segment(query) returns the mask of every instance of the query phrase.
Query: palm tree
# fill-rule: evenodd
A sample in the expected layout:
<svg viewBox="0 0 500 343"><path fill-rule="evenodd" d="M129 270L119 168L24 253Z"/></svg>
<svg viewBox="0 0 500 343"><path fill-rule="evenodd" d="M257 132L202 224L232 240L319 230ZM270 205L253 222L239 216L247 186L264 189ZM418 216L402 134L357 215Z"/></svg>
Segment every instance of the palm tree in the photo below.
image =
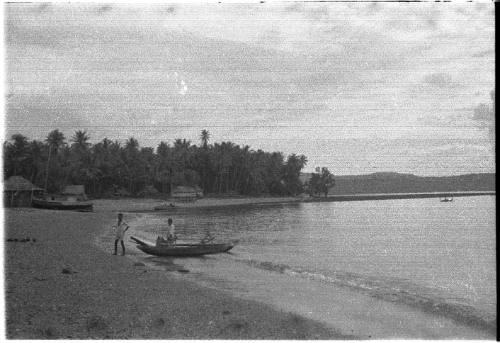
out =
<svg viewBox="0 0 500 343"><path fill-rule="evenodd" d="M96 184L97 178L103 174L96 168L96 163L92 161L94 157L90 148L91 144L87 142L90 138L86 131L77 130L71 140L74 143L71 145L70 158L70 173L73 183L85 185L87 190L92 185L93 192L96 193Z"/></svg>
<svg viewBox="0 0 500 343"><path fill-rule="evenodd" d="M48 156L46 169L45 190L47 190L48 181L49 177L49 169L52 150L55 149L55 153L57 154L64 145L65 143L65 139L64 134L57 129L51 131L48 136L47 135L46 141L48 144Z"/></svg>
<svg viewBox="0 0 500 343"><path fill-rule="evenodd" d="M29 151L28 149L29 145L27 137L21 134L15 134L11 136L12 144L7 144L6 147L7 153L10 158L12 169L13 175L21 175L25 174L25 170L27 166L26 163L29 156Z"/></svg>
<svg viewBox="0 0 500 343"><path fill-rule="evenodd" d="M75 146L83 150L87 150L91 144L87 142L90 138L87 133L86 131L78 130L71 139L72 143L74 144L71 146Z"/></svg>
<svg viewBox="0 0 500 343"><path fill-rule="evenodd" d="M204 149L207 149L208 145L208 143L210 136L209 132L205 129L203 129L201 133L200 137L202 144L202 145Z"/></svg>
<svg viewBox="0 0 500 343"><path fill-rule="evenodd" d="M205 129L203 129L200 136L201 141L203 149L199 160L200 164L199 167L201 170L201 184L205 192L208 191L208 183L207 170L208 172L210 162L209 161L208 143L210 136L209 132Z"/></svg>
<svg viewBox="0 0 500 343"><path fill-rule="evenodd" d="M139 143L135 138L131 137L126 141L123 151L123 166L127 173L126 176L128 183L129 192L136 193L137 190L134 184L137 180L137 176L141 167L140 165L141 163L139 157Z"/></svg>
<svg viewBox="0 0 500 343"><path fill-rule="evenodd" d="M41 176L43 179L43 154L44 146L42 142L34 140L30 144L30 150L32 167L30 180L33 184L40 185L42 180L38 180Z"/></svg>
<svg viewBox="0 0 500 343"><path fill-rule="evenodd" d="M65 144L65 138L64 134L57 129L51 131L47 137L46 141L48 144L50 148L51 146L55 153L59 152L59 151Z"/></svg>

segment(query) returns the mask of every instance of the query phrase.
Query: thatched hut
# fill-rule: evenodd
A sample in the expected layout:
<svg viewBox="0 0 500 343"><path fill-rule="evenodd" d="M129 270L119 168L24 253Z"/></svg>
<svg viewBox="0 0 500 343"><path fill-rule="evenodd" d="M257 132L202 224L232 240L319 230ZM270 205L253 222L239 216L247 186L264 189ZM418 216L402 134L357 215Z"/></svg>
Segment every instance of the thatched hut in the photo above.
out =
<svg viewBox="0 0 500 343"><path fill-rule="evenodd" d="M119 187L115 187L115 189L113 193L114 196L119 197L130 197L131 195L131 193L124 188L123 187L117 188Z"/></svg>
<svg viewBox="0 0 500 343"><path fill-rule="evenodd" d="M203 195L202 189L198 187L182 186L178 186L173 189L173 190L171 194L171 198L176 201L181 201L185 202L194 201L198 198L202 197Z"/></svg>
<svg viewBox="0 0 500 343"><path fill-rule="evenodd" d="M34 185L26 179L20 176L12 176L4 182L4 206L9 207L31 207L32 199L34 197L39 197L43 196L44 190Z"/></svg>
<svg viewBox="0 0 500 343"><path fill-rule="evenodd" d="M145 188L138 193L138 196L145 197L157 197L161 195L159 191L153 186L151 185L146 185Z"/></svg>

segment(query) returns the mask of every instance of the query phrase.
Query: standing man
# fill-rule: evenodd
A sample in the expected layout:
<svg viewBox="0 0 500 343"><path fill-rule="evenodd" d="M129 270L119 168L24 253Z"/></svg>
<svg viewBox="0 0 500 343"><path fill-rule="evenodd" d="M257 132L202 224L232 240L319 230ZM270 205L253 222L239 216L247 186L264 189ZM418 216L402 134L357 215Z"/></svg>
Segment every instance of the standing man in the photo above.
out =
<svg viewBox="0 0 500 343"><path fill-rule="evenodd" d="M123 220L123 215L122 213L118 213L118 218L117 225L113 227L115 230L114 255L117 255L117 247L118 241L120 241L122 249L122 256L126 255L125 254L125 250L124 241L123 241L125 233L128 229L129 228L128 224L124 221Z"/></svg>
<svg viewBox="0 0 500 343"><path fill-rule="evenodd" d="M167 241L174 242L175 242L176 238L175 231L175 226L174 226L172 218L169 218L168 221L168 232Z"/></svg>

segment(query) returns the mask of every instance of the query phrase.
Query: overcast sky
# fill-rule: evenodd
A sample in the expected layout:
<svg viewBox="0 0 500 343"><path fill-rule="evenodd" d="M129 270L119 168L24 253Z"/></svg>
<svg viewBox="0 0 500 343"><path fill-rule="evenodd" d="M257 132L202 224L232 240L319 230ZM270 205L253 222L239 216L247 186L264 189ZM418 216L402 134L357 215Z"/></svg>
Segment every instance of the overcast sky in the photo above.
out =
<svg viewBox="0 0 500 343"><path fill-rule="evenodd" d="M211 142L231 141L251 148L305 154L309 160L307 171L325 165L335 174L361 174L384 171L412 173L419 175L444 175L494 171L493 134L494 119L490 94L494 87L494 3L304 3L282 2L258 4L149 4L137 5L65 3L21 3L5 5L6 62L6 136L19 132L33 139L44 139L52 129L59 128L69 139L76 129L87 130L94 143L105 137L122 141L133 135L144 146L156 147L161 140L171 142L176 138L186 138L199 145L199 132L205 128L212 134Z"/></svg>

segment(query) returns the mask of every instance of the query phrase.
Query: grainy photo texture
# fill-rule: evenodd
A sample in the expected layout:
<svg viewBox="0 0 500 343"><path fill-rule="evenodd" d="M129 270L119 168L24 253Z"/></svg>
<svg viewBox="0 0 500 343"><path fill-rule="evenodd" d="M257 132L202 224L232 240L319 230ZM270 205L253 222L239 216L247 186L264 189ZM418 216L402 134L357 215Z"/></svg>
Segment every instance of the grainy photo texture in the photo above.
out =
<svg viewBox="0 0 500 343"><path fill-rule="evenodd" d="M304 340L387 339L495 339L497 326L495 202L495 79L494 6L492 2L447 3L369 2L277 2L140 3L4 2L4 96L3 177L4 337L11 339L299 339Z"/></svg>

